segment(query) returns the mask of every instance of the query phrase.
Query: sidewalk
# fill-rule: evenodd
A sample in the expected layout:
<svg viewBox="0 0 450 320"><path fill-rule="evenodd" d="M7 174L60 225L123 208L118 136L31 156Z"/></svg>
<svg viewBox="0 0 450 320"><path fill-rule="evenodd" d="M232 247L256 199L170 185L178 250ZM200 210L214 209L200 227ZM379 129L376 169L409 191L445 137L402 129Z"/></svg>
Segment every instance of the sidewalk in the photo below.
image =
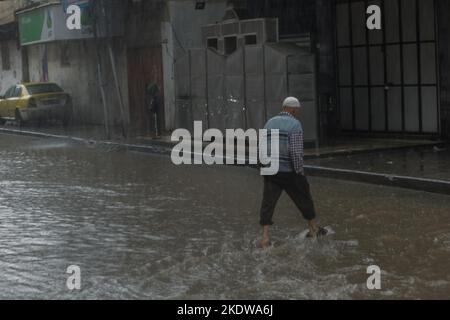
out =
<svg viewBox="0 0 450 320"><path fill-rule="evenodd" d="M339 179L407 188L438 193L450 194L450 146L441 141L417 140L354 138L345 137L345 140L337 141L334 146L328 146L305 150L305 168L309 175L329 177ZM166 135L156 139L149 137L133 137L125 138L115 131L110 140L105 140L104 127L89 126L64 128L58 127L27 127L21 128L0 126L0 134L17 134L42 138L65 139L77 143L95 145L113 150L124 150L169 155L177 142L171 142L171 137Z"/></svg>
<svg viewBox="0 0 450 320"><path fill-rule="evenodd" d="M331 157L323 159L312 159L307 163L312 166L330 167L335 168L376 173L391 175L414 176L415 177L450 181L450 146L429 146L418 149L390 150L382 152L376 151L369 154L363 154L351 155L343 157Z"/></svg>
<svg viewBox="0 0 450 320"><path fill-rule="evenodd" d="M146 136L137 136L124 138L118 129L111 132L111 139L106 139L104 127L100 126L76 126L65 128L58 126L50 127L36 127L28 126L20 128L13 126L0 126L0 132L6 133L7 132L29 135L51 135L68 138L88 140L94 142L105 142L136 145L147 146L155 146L168 148L172 149L178 142L171 142L171 136L167 134L157 138ZM305 150L305 159L325 158L370 153L376 151L383 151L416 148L440 146L444 143L440 141L421 140L417 139L412 140L398 139L353 138L349 137L345 137L337 140L333 146L325 146L317 148L310 148Z"/></svg>

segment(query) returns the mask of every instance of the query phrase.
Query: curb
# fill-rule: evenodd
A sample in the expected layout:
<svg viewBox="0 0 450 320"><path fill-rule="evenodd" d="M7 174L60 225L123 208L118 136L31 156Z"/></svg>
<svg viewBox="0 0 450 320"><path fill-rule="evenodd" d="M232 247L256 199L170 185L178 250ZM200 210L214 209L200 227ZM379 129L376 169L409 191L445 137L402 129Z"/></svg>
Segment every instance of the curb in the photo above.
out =
<svg viewBox="0 0 450 320"><path fill-rule="evenodd" d="M46 139L53 139L64 140L69 142L76 143L82 145L90 144L94 144L97 146L101 146L113 148L117 150L123 150L139 152L156 154L167 155L171 155L171 148L165 147L161 145L157 145L153 146L149 145L131 144L115 142L105 141L101 141L63 135L50 134L31 131L20 130L0 128L0 134L5 134L23 136L39 138Z"/></svg>
<svg viewBox="0 0 450 320"><path fill-rule="evenodd" d="M327 167L305 165L305 170L308 175L318 177L330 178L340 180L359 182L363 183L408 189L440 194L450 195L450 181L404 176L376 173L353 170L331 168ZM99 141L62 135L51 134L22 130L0 128L0 134L18 135L46 139L55 139L64 140L82 145L91 144L104 147L113 148L116 150L121 150L145 153L170 156L172 151L171 147L167 144L160 142L150 145L132 144L104 141ZM394 148L376 149L364 153L398 150L408 148L430 147L421 145L416 147L412 146ZM355 154L355 151L343 154L330 154L335 156ZM446 145L446 143L438 143L435 145ZM247 166L254 168L256 166Z"/></svg>
<svg viewBox="0 0 450 320"><path fill-rule="evenodd" d="M333 179L350 181L401 188L427 192L448 195L450 195L450 181L404 176L385 174L366 172L353 170L339 169L315 166L305 166L305 170L308 175L318 177L332 178Z"/></svg>

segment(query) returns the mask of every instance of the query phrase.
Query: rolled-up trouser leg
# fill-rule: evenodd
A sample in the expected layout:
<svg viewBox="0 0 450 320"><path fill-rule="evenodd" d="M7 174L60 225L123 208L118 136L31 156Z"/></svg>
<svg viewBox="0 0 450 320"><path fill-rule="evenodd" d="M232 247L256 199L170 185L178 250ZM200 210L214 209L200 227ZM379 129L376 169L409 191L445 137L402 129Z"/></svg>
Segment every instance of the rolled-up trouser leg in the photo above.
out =
<svg viewBox="0 0 450 320"><path fill-rule="evenodd" d="M275 208L278 201L283 191L282 187L275 183L273 177L264 177L264 190L261 210L260 215L260 224L263 226L274 225L272 220Z"/></svg>
<svg viewBox="0 0 450 320"><path fill-rule="evenodd" d="M290 197L301 212L304 218L308 221L314 220L316 217L315 207L310 190L310 186L308 181L306 177L298 174L292 173L291 180L290 178L288 183L284 186L285 191Z"/></svg>

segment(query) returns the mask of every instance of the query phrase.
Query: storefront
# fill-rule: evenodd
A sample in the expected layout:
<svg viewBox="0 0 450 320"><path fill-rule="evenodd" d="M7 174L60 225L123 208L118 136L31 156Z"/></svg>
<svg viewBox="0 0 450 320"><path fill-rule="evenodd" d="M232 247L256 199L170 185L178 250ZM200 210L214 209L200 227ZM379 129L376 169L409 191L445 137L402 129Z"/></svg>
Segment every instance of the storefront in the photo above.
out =
<svg viewBox="0 0 450 320"><path fill-rule="evenodd" d="M111 56L114 57L117 76L122 95L127 96L126 72L125 47L120 38L107 37L105 30L110 31L110 28L105 28L102 20L98 25L99 34L95 33L94 26L92 1L80 0L69 0L60 2L52 2L19 10L16 14L18 23L20 44L26 55L25 61L28 66L28 79L32 82L46 81L55 82L72 95L74 106L74 121L78 123L99 125L107 122L111 124L122 123L127 120L127 113L122 114L122 109L126 111L128 106L122 107L116 93L117 89L115 78L112 69ZM81 11L81 29L70 30L67 26L67 20L69 16L66 12L67 7L72 4L80 5ZM101 90L112 93L102 98ZM108 108L105 113L105 104ZM116 25L120 26L119 21Z"/></svg>
<svg viewBox="0 0 450 320"><path fill-rule="evenodd" d="M338 89L341 124L344 131L360 132L416 134L439 134L439 124L437 40L436 32L435 5L434 0L385 0L383 1L338 1L336 5L337 31L336 35L338 68ZM367 30L366 25L366 9L369 3L381 6L383 25L382 30Z"/></svg>

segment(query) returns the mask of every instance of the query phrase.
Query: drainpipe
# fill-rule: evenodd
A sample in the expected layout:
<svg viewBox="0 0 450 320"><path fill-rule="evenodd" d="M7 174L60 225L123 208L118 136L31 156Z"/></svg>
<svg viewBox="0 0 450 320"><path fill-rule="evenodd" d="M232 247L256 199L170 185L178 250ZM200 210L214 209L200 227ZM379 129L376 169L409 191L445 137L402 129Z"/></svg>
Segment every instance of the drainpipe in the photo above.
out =
<svg viewBox="0 0 450 320"><path fill-rule="evenodd" d="M111 62L114 80L115 81L116 91L118 96L120 107L122 126L122 134L124 138L127 138L126 126L125 121L124 107L123 96L121 91L117 73L115 59L111 43L112 40L108 40L108 49Z"/></svg>
<svg viewBox="0 0 450 320"><path fill-rule="evenodd" d="M109 127L109 112L108 107L106 103L106 97L103 84L103 79L101 63L100 45L98 35L98 7L96 7L94 17L94 37L96 44L97 67L97 78L102 100L104 116L104 122L106 138L109 140L111 137ZM104 3L99 4L102 6Z"/></svg>

